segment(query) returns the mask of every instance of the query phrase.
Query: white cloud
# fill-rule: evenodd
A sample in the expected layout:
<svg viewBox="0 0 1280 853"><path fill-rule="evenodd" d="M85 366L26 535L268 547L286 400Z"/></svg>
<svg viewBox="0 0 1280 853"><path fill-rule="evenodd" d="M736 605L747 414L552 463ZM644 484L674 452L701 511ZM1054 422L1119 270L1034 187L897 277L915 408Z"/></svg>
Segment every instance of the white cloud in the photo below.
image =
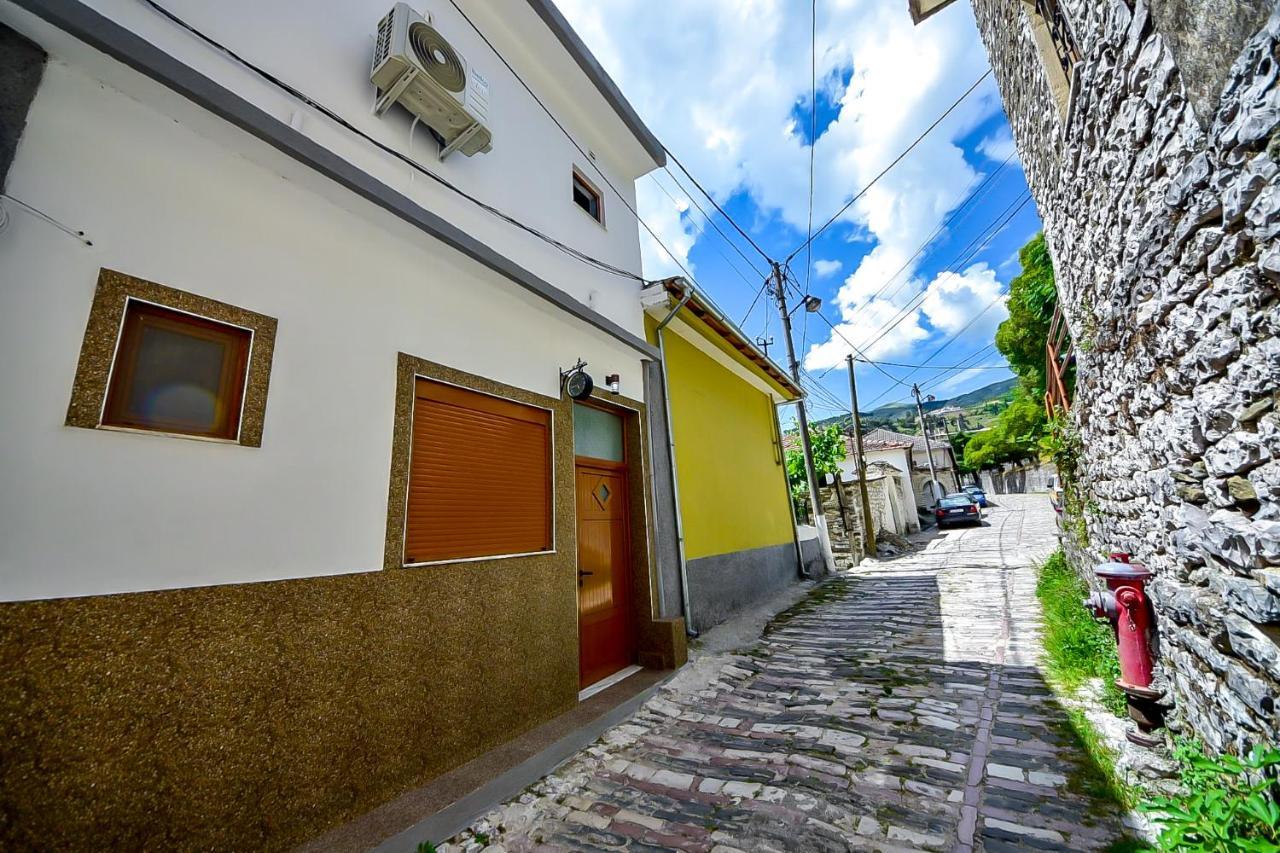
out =
<svg viewBox="0 0 1280 853"><path fill-rule="evenodd" d="M649 278L656 279L683 274L680 264L696 275L696 271L688 256L699 235L699 228L704 226L703 217L696 208L691 206L686 195L664 174L660 182L646 180L637 184L637 204L644 213L645 224L657 235L658 241L644 228L640 227L640 239L645 273Z"/></svg>
<svg viewBox="0 0 1280 853"><path fill-rule="evenodd" d="M777 216L799 232L808 218L808 150L791 114L798 99L807 99L810 79L809 19L784 0L700 0L694 3L664 3L657 14L651 0L559 0L558 5L656 133L720 200L745 189L764 213ZM839 98L839 115L815 142L814 219L820 224L912 142L987 66L969 10L959 5L915 28L901 4L874 0L830 0L819 8L816 67L824 90ZM900 264L943 215L958 203L977 177L954 141L998 109L994 86L989 80L907 158L840 218L865 237L896 251ZM653 204L671 206L662 194L641 193L639 210L648 222L663 215ZM646 273L653 276L654 252L646 251ZM666 240L667 226L655 229ZM841 85L852 68L847 88Z"/></svg>
<svg viewBox="0 0 1280 853"><path fill-rule="evenodd" d="M1002 285L996 278L994 271L983 262L970 267L962 273L942 272L928 285L920 308L932 327L948 336L960 334L976 338L990 339L999 323L1007 317L1006 298L1001 295Z"/></svg>
<svg viewBox="0 0 1280 853"><path fill-rule="evenodd" d="M838 260L832 260L820 259L813 262L814 274L819 278L825 278L837 274L843 267L843 263Z"/></svg>
<svg viewBox="0 0 1280 853"><path fill-rule="evenodd" d="M993 161L1002 162L1008 158L1013 157L1013 164L1020 165L1016 149L1010 130L1006 126L996 133L982 140L977 147L979 152Z"/></svg>

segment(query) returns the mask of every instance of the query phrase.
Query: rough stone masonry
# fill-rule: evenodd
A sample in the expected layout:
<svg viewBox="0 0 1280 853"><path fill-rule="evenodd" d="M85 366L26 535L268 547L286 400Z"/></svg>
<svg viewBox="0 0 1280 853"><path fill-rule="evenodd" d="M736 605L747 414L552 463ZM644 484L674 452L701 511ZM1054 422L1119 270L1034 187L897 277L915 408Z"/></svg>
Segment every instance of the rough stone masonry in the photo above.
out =
<svg viewBox="0 0 1280 853"><path fill-rule="evenodd" d="M1036 38L1036 4L1006 0L971 0L1034 197L1042 216L1079 365L1072 415L1083 445L1080 475L1088 543L1066 536L1074 561L1084 571L1114 550L1127 551L1158 573L1152 589L1159 622L1162 678L1177 706L1172 725L1190 730L1218 749L1245 749L1255 742L1278 743L1277 700L1280 695L1280 289L1280 87L1280 7L1267 0L1060 0L1080 56L1066 107L1052 97L1045 62L1055 59Z"/></svg>

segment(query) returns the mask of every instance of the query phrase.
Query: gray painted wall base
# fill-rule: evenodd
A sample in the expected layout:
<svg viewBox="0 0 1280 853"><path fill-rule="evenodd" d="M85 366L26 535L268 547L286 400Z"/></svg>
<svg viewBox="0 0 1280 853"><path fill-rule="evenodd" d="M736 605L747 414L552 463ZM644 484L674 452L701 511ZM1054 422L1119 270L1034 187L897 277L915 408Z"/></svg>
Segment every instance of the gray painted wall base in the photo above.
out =
<svg viewBox="0 0 1280 853"><path fill-rule="evenodd" d="M794 543L789 541L778 545L701 558L688 561L687 570L692 626L698 631L703 631L725 620L734 614L759 602L774 592L796 582L799 576Z"/></svg>

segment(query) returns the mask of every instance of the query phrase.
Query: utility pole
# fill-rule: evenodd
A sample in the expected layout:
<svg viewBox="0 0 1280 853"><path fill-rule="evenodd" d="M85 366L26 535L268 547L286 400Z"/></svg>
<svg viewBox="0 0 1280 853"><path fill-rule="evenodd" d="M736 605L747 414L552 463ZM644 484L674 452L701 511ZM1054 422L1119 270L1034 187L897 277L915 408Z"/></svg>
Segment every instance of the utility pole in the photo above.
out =
<svg viewBox="0 0 1280 853"><path fill-rule="evenodd" d="M810 495L810 504L815 526L824 515L822 501L817 488L817 478L814 463L808 422L803 397L796 401L803 455ZM773 261L772 266L773 272L774 294L781 319L791 375L797 386L801 385L799 364L796 357L792 336L791 322L786 303L785 284L780 265Z"/></svg>
<svg viewBox="0 0 1280 853"><path fill-rule="evenodd" d="M954 444L945 416L940 416L939 418L946 436L949 449L949 453L952 459L952 465L953 479L958 492L962 489L957 463L955 459Z"/></svg>
<svg viewBox="0 0 1280 853"><path fill-rule="evenodd" d="M934 497L934 505L937 504L939 496L934 493L934 484L938 482L932 454L932 448L927 423L922 406L920 390L917 384L913 384L912 391L915 397L917 409L926 451L926 457L931 478L930 491Z"/></svg>
<svg viewBox="0 0 1280 853"><path fill-rule="evenodd" d="M861 511L864 542L864 552L871 555L876 554L876 548L874 522L871 517L866 478L867 471L865 466L855 374L854 356L850 354L846 357L850 386L852 421L856 466L857 470L862 512Z"/></svg>

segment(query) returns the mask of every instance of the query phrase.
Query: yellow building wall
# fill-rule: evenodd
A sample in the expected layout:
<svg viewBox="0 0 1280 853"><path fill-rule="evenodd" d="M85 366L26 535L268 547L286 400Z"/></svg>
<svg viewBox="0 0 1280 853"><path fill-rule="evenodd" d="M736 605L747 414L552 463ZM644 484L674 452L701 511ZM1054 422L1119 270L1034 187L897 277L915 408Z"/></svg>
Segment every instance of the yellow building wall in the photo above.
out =
<svg viewBox="0 0 1280 853"><path fill-rule="evenodd" d="M792 521L784 474L775 440L774 414L770 398L671 330L664 333L681 511L684 523L687 560L792 542Z"/></svg>

